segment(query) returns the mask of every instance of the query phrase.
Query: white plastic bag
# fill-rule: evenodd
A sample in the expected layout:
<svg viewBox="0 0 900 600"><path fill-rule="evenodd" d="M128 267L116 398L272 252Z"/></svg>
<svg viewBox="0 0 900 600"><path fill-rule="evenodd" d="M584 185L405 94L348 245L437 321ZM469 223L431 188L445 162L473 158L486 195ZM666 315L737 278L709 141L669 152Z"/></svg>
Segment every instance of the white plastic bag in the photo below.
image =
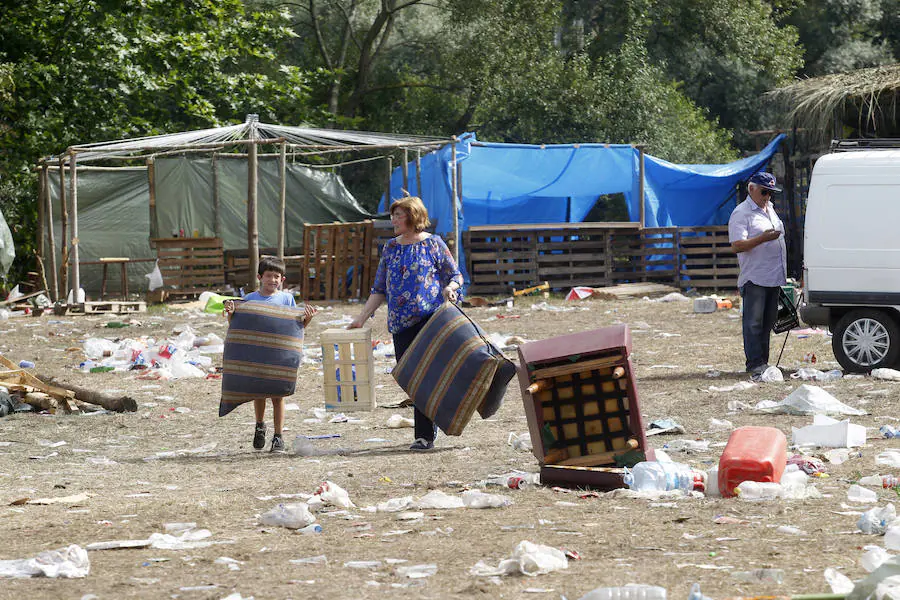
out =
<svg viewBox="0 0 900 600"><path fill-rule="evenodd" d="M508 506L513 503L511 499L505 496L497 494L490 494L477 490L467 490L462 493L462 498L464 505L468 508L473 508L477 509L486 508L495 508Z"/></svg>
<svg viewBox="0 0 900 600"><path fill-rule="evenodd" d="M281 526L290 529L300 529L315 522L316 518L310 511L306 503L290 503L288 504L280 504L260 516L260 523L264 525L273 526Z"/></svg>
<svg viewBox="0 0 900 600"><path fill-rule="evenodd" d="M355 508L355 504L350 500L348 492L338 485L330 481L326 481L319 486L313 497L308 501L308 505L313 506L317 504L331 505L343 508Z"/></svg>
<svg viewBox="0 0 900 600"><path fill-rule="evenodd" d="M144 276L149 279L149 291L153 291L157 289L162 288L164 284L158 261L155 264L154 269L149 273Z"/></svg>

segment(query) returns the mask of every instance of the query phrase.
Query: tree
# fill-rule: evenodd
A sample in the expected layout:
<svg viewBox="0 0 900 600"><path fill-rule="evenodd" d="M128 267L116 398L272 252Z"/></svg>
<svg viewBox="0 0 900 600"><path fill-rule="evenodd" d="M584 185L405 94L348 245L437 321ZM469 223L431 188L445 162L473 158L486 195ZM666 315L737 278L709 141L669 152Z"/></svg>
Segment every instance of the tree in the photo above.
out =
<svg viewBox="0 0 900 600"><path fill-rule="evenodd" d="M297 121L317 116L309 103L308 74L282 60L278 50L293 36L285 14L274 11L248 11L241 0L39 0L5 7L0 22L0 63L6 63L15 92L10 101L0 103L0 206L15 230L20 255L28 257L33 246L36 187L35 177L28 170L40 156L60 152L73 143L141 136L241 121L247 112L260 113L263 118Z"/></svg>
<svg viewBox="0 0 900 600"><path fill-rule="evenodd" d="M646 49L648 63L663 70L669 80L677 83L684 94L709 112L726 130L752 129L765 125L760 94L790 79L802 64L796 28L784 22L794 8L793 1L769 2L762 0L722 0L714 2L703 0L565 0L563 38L569 52L585 51L596 60L616 55L624 44L640 40Z"/></svg>

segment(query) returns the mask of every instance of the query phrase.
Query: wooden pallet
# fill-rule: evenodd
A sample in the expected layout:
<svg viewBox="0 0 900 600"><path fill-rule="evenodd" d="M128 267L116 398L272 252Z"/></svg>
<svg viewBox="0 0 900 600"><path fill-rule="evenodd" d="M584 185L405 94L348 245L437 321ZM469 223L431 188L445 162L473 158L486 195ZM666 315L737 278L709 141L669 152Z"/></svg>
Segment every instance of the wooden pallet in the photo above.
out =
<svg viewBox="0 0 900 600"><path fill-rule="evenodd" d="M120 301L111 301L107 302L88 302L70 305L69 310L69 314L122 314L142 312L147 312L147 304L143 301L132 302Z"/></svg>
<svg viewBox="0 0 900 600"><path fill-rule="evenodd" d="M304 238L302 295L307 300L339 300L353 298L366 298L369 290L367 284L370 280L374 230L372 220L355 223L304 224Z"/></svg>
<svg viewBox="0 0 900 600"><path fill-rule="evenodd" d="M158 263L167 292L171 295L194 296L206 291L218 291L225 283L223 246L221 238L158 238L150 240L158 255Z"/></svg>

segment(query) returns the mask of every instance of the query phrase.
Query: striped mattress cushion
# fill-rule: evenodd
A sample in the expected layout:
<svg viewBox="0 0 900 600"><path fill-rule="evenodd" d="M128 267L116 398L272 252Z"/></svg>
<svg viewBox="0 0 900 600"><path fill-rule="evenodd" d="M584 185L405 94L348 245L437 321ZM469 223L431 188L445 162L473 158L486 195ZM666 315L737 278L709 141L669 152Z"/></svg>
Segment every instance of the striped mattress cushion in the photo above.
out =
<svg viewBox="0 0 900 600"><path fill-rule="evenodd" d="M301 360L303 342L302 309L258 302L237 302L225 339L223 363L222 392L218 416L224 416L241 404L258 398L281 397L292 395L295 391L298 368Z"/></svg>
<svg viewBox="0 0 900 600"><path fill-rule="evenodd" d="M460 435L477 409L483 419L492 416L500 407L509 381L515 373L515 366L489 341L483 331L455 305L446 302L430 319L416 337L392 371L394 378L414 402L415 406L433 421L448 435Z"/></svg>

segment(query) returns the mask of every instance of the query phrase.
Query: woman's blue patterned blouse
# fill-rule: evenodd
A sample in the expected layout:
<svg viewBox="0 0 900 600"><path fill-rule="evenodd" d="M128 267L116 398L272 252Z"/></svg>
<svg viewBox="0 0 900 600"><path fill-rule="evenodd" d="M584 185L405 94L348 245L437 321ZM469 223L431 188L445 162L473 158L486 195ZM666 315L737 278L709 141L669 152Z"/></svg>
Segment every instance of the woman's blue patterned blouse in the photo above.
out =
<svg viewBox="0 0 900 600"><path fill-rule="evenodd" d="M416 324L437 310L443 302L442 291L453 280L461 287L463 281L460 271L444 241L435 234L414 244L401 244L394 238L384 245L371 293L386 295L388 309L388 328L391 333L397 333Z"/></svg>

